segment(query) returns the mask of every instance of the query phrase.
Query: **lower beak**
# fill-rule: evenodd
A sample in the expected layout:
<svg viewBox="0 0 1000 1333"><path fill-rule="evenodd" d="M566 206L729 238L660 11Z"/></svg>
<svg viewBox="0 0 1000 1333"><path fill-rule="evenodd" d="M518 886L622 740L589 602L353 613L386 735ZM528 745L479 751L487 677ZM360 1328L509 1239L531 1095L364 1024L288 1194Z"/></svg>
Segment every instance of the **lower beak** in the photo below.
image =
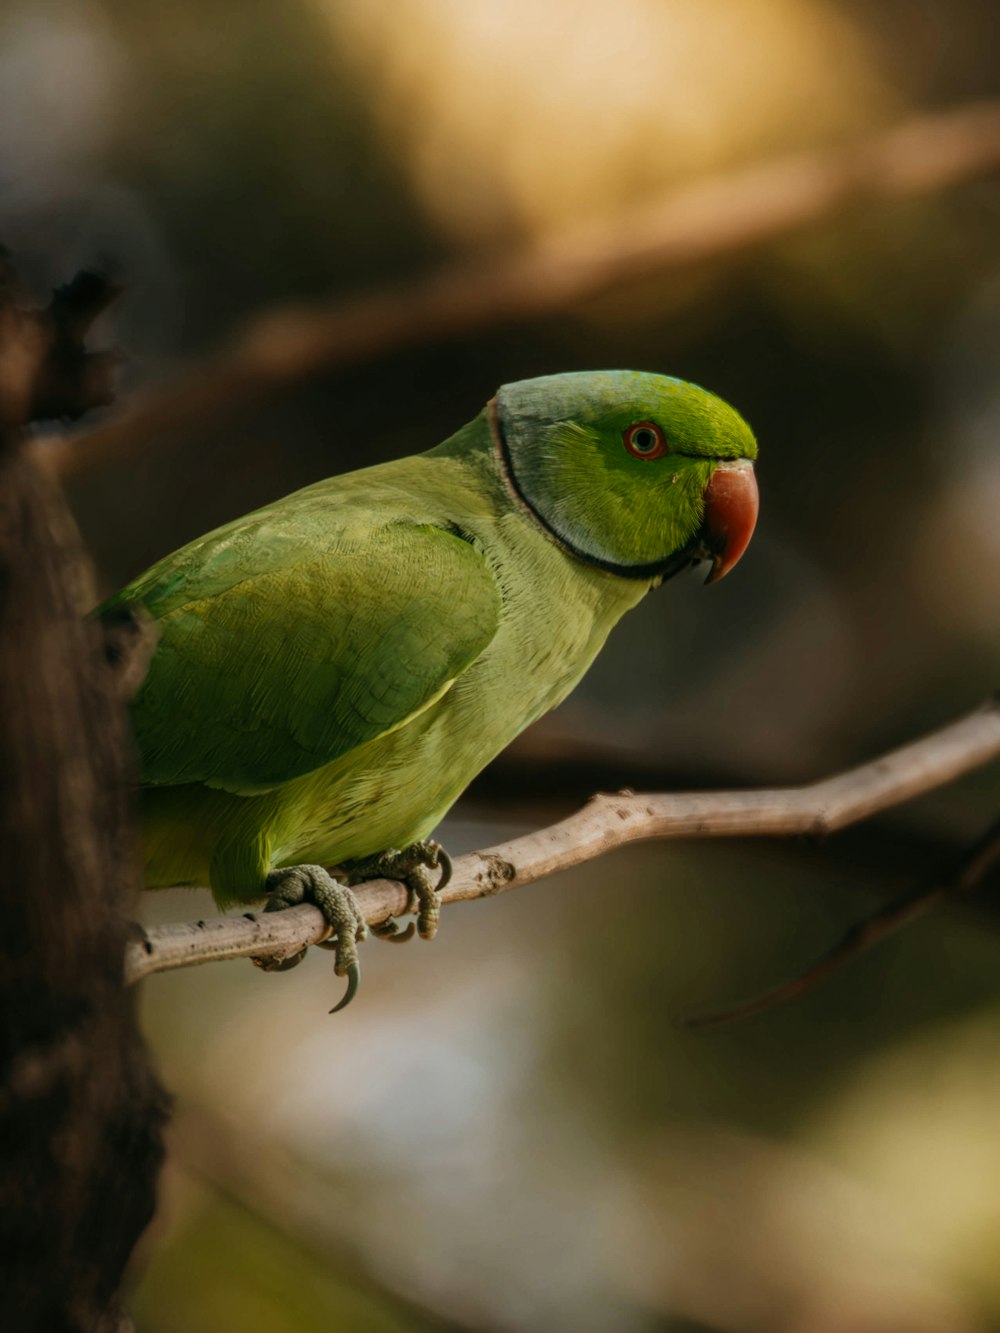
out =
<svg viewBox="0 0 1000 1333"><path fill-rule="evenodd" d="M701 537L712 559L712 567L705 584L717 582L734 567L748 546L756 524L759 506L759 497L753 465L749 460L726 460L717 465L707 486L704 498L705 506Z"/></svg>

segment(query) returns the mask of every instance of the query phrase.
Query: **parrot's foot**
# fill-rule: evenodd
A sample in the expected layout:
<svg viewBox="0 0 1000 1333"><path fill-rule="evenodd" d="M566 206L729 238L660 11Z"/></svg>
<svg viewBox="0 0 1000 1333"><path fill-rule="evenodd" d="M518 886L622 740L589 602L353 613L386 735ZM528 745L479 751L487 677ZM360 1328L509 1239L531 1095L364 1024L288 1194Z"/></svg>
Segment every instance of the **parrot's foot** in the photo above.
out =
<svg viewBox="0 0 1000 1333"><path fill-rule="evenodd" d="M316 865L301 865L274 870L268 876L266 882L268 897L265 911L276 911L308 902L318 907L333 930L333 935L319 945L335 951L335 974L349 978L345 997L329 1012L334 1013L345 1007L354 997L360 981L360 966L356 944L367 937L368 929L362 913L350 888L334 879L324 868ZM283 971L297 965L305 955L306 949L275 964L266 959L259 964L267 970Z"/></svg>
<svg viewBox="0 0 1000 1333"><path fill-rule="evenodd" d="M347 883L354 885L376 878L396 880L405 884L411 893L406 911L417 911L416 932L424 939L433 939L438 929L440 910L439 894L451 879L453 869L451 859L443 848L435 840L422 840L402 850L390 849L379 854L353 862L347 868ZM412 921L402 933L394 919L372 928L376 936L396 942L404 942L414 935L414 925ZM435 882L430 872L437 869L441 871Z"/></svg>

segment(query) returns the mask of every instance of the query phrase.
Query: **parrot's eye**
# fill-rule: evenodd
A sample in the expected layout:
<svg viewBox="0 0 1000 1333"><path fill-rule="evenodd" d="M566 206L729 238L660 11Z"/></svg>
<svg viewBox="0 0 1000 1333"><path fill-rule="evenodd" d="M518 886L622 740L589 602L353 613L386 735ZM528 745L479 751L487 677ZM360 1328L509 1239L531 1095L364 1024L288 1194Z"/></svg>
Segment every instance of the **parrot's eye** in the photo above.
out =
<svg viewBox="0 0 1000 1333"><path fill-rule="evenodd" d="M623 442L629 453L638 458L648 460L659 458L669 451L662 429L656 424L647 420L630 425L623 433Z"/></svg>

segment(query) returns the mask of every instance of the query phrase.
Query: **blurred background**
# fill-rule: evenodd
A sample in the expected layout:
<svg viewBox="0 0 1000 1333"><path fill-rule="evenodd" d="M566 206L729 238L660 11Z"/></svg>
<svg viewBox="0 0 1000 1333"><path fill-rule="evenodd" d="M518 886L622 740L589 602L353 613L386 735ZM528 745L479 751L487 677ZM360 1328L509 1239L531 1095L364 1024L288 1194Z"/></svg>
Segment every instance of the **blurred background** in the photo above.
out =
<svg viewBox="0 0 1000 1333"><path fill-rule="evenodd" d="M134 1308L139 1333L461 1329L694 1333L986 1333L1000 1328L1000 885L924 919L794 1006L716 1032L682 1033L676 1016L752 993L800 969L862 914L946 867L996 814L1000 777L994 770L820 846L781 841L637 847L498 900L449 909L433 945L366 946L362 998L333 1020L325 1012L340 992L327 954L282 977L235 962L145 981L144 1020L178 1104L161 1209L136 1262ZM964 168L938 187L871 194L692 264L648 262L602 286L442 331L414 302L408 337L285 373L280 387L240 386L171 420L168 413L67 471L67 491L106 592L199 532L325 475L430 447L472 416L503 381L569 369L623 366L670 372L704 384L739 406L760 437L761 524L738 572L716 589L685 575L652 595L621 625L582 687L483 774L440 833L457 853L558 819L596 789L755 785L815 779L972 708L1000 677L1000 175ZM620 238L670 222L672 197L776 160L773 191L813 190L816 163L845 160L888 128L1000 96L1000 6L984 0L233 0L5 0L0 13L0 236L38 294L93 263L113 266L129 288L103 335L128 351L120 406L75 432L109 432L152 387L180 402L209 359L266 311L329 307L454 271L474 288L523 252L561 260L584 234L613 254ZM150 919L194 919L214 911L207 894L171 892L143 904ZM925 121L905 141L918 157L936 122Z"/></svg>

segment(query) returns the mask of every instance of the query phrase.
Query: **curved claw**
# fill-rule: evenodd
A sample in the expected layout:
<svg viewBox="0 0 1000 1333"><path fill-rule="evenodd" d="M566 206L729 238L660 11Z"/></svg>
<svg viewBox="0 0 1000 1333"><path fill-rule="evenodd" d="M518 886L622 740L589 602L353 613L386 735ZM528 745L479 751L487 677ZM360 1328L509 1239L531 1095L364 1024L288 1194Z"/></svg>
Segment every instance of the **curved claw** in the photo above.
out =
<svg viewBox="0 0 1000 1333"><path fill-rule="evenodd" d="M360 984L361 971L359 963L355 962L349 965L346 970L346 974L348 982L345 994L339 1003L329 1011L331 1015L343 1010L352 1000L356 994Z"/></svg>
<svg viewBox="0 0 1000 1333"><path fill-rule="evenodd" d="M380 926L372 927L372 931L378 938L388 942L401 943L405 942L412 938L415 932L415 922L409 922L405 929L401 930L395 919L390 919Z"/></svg>
<svg viewBox="0 0 1000 1333"><path fill-rule="evenodd" d="M454 868L452 859L446 850L439 845L437 855L441 871L440 879L435 887L435 892L440 894L453 878Z"/></svg>

